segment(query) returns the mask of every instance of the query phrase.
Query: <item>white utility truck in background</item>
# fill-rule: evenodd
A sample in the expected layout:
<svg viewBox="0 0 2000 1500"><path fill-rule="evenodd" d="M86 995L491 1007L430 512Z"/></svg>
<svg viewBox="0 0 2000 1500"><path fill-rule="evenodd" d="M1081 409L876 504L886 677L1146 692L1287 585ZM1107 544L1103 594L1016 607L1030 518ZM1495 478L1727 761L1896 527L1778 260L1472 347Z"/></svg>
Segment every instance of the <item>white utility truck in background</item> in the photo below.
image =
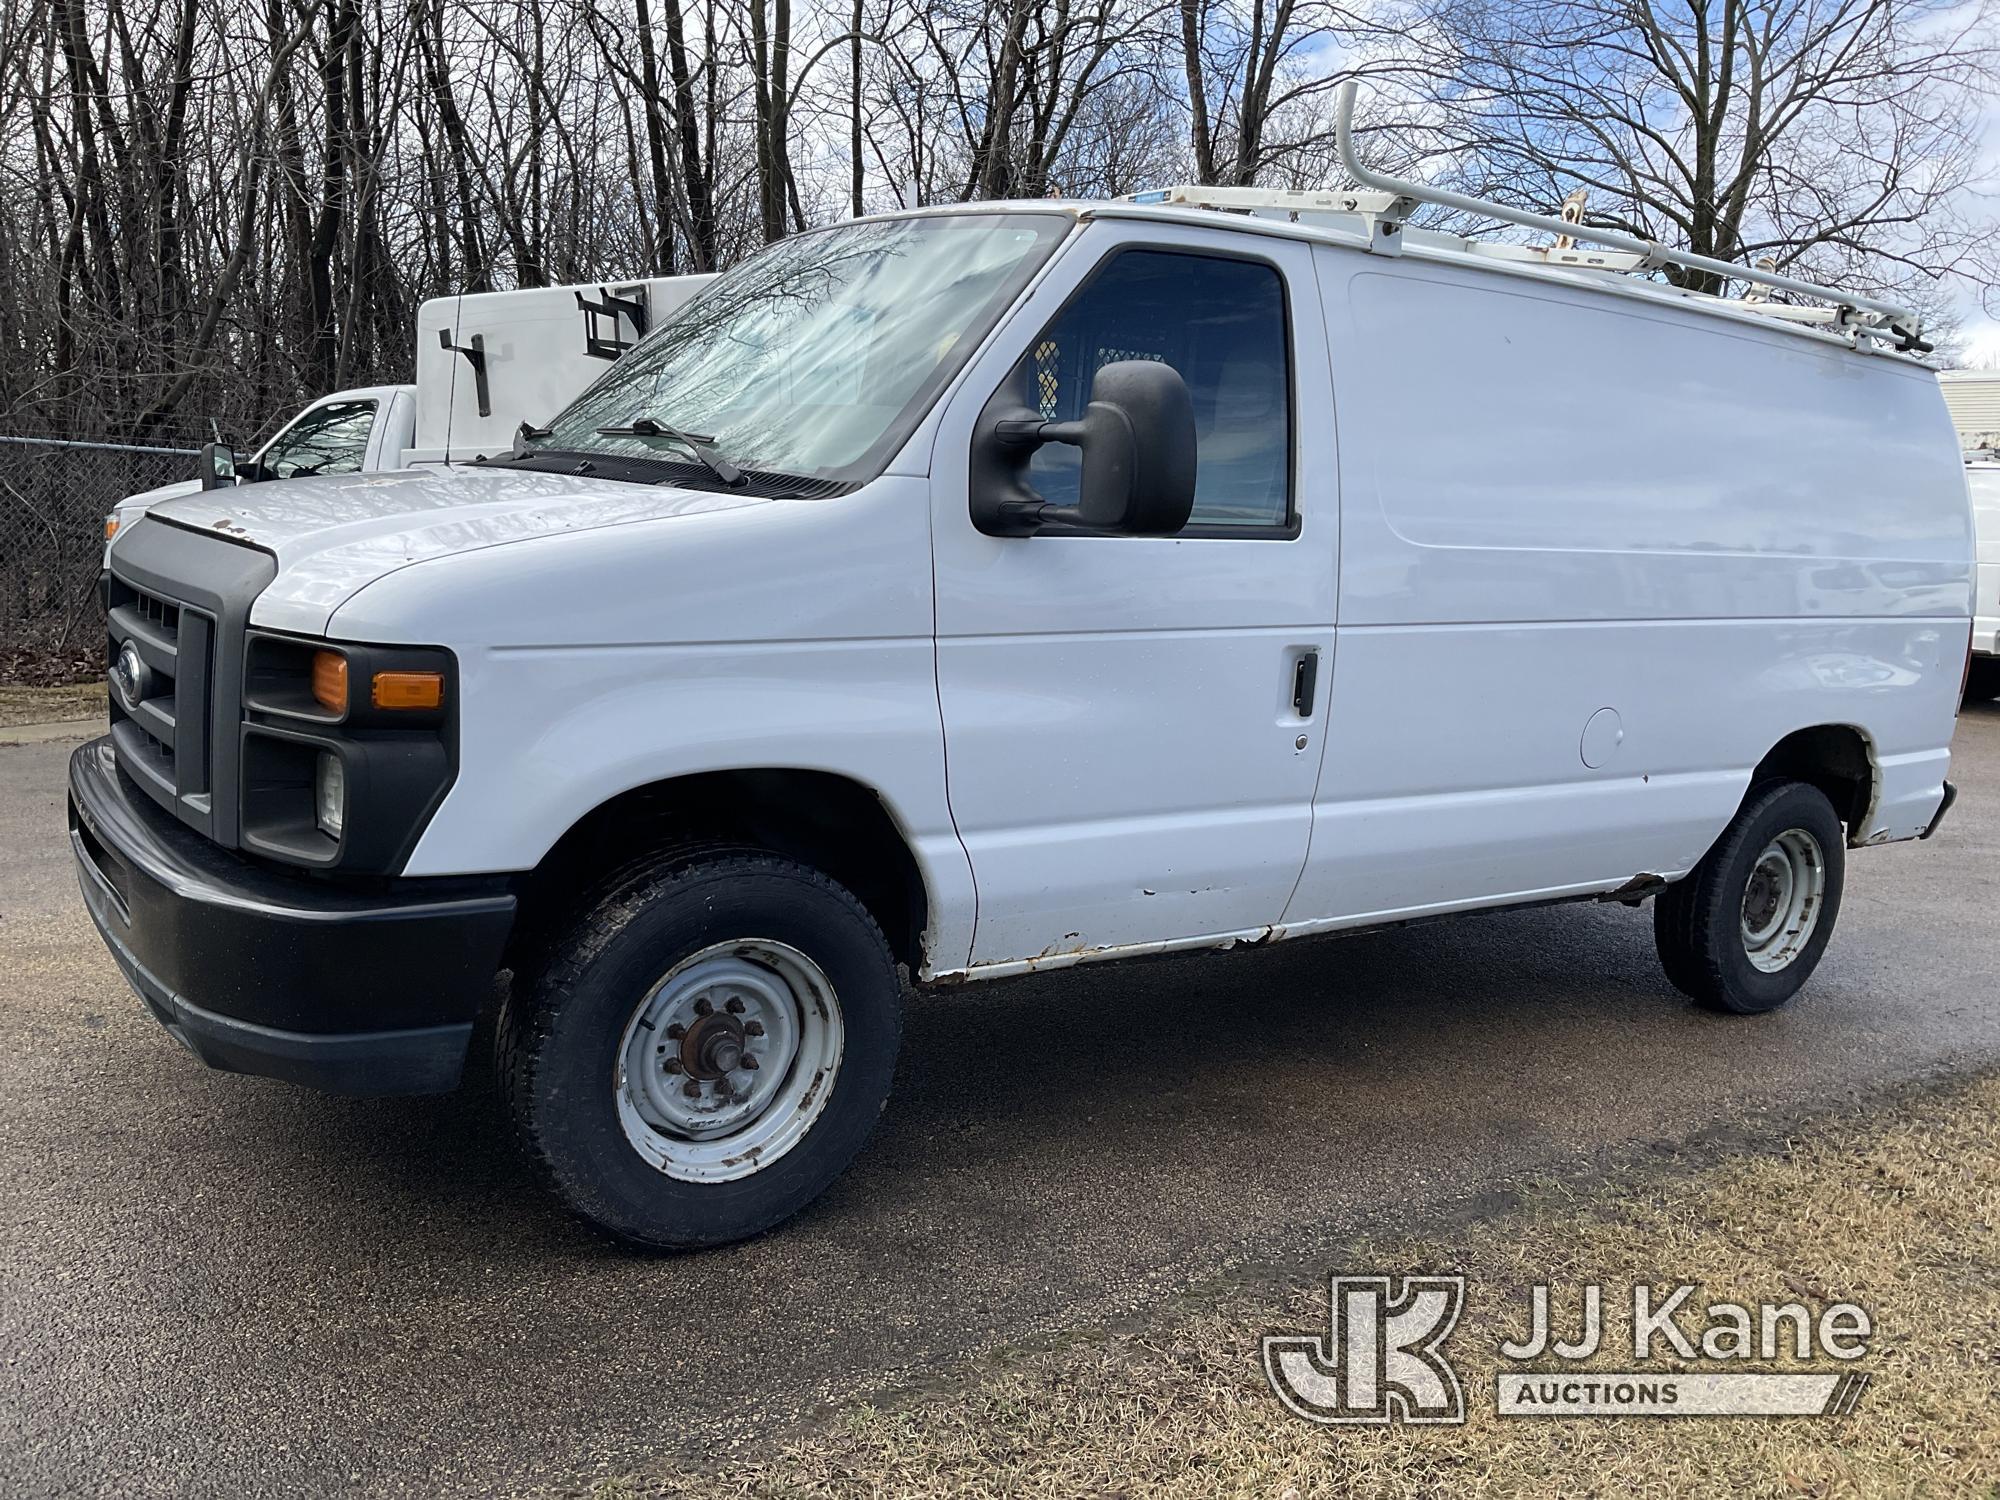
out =
<svg viewBox="0 0 2000 1500"><path fill-rule="evenodd" d="M2000 697L2000 371L1940 371L1939 378L1945 401L1966 453L1967 477L1972 494L1978 550L1977 592L1973 640L1973 656L1968 675L1968 696L1979 700Z"/></svg>
<svg viewBox="0 0 2000 1500"><path fill-rule="evenodd" d="M1359 188L1322 193L1183 188L1123 201L969 205L889 214L795 235L729 272L506 453L460 467L275 481L170 500L118 535L109 553L111 731L72 758L69 815L83 898L131 985L170 1031L210 1065L360 1094L452 1089L497 974L509 974L495 1060L526 1146L567 1204L606 1231L647 1246L711 1245L767 1229L817 1197L859 1150L889 1098L906 980L931 988L1178 950L1224 950L1466 911L1569 900L1654 901L1655 946L1671 984L1718 1012L1768 1012L1808 981L1840 914L1846 851L1933 834L1950 805L1949 752L1971 631L1973 542L1963 463L1913 315L1895 306L1482 203L1475 211L1552 237L1541 246L1485 243L1408 227L1418 203L1469 201L1370 172L1353 157L1349 84L1338 139ZM1725 301L1646 276L1668 262L1749 281L1759 296Z"/></svg>
<svg viewBox="0 0 2000 1500"><path fill-rule="evenodd" d="M413 383L340 390L310 403L244 461L219 444L203 449L197 476L123 498L106 518L107 539L154 504L227 483L387 471L422 463L463 462L510 449L521 425L541 423L586 389L616 357L716 278L710 275L685 276L459 295L426 300L419 311Z"/></svg>
<svg viewBox="0 0 2000 1500"><path fill-rule="evenodd" d="M1972 499L1977 546L1976 595L1974 614L1972 657L1968 670L1968 696L1982 700L2000 697L2000 433L1994 433L1993 445L1967 453L1966 473Z"/></svg>

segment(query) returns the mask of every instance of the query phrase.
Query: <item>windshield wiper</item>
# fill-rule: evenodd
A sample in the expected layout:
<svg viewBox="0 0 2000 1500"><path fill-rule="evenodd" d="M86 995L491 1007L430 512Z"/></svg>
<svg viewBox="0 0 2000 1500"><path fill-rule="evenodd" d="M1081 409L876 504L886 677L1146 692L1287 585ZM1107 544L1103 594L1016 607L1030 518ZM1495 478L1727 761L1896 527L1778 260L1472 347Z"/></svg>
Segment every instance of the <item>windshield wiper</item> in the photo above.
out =
<svg viewBox="0 0 2000 1500"><path fill-rule="evenodd" d="M733 488L746 483L742 472L726 458L712 448L713 436L689 433L648 416L639 416L622 426L604 426L596 429L599 436L630 436L642 438L664 438L677 442L687 449L723 483Z"/></svg>

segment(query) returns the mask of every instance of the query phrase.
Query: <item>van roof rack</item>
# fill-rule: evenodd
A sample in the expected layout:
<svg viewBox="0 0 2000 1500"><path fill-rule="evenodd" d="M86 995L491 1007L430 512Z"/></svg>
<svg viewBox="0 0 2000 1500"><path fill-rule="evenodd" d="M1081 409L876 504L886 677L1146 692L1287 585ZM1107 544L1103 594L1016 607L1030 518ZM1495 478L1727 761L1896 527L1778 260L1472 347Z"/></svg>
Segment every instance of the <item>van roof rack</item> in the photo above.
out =
<svg viewBox="0 0 2000 1500"><path fill-rule="evenodd" d="M1371 254L1398 255L1406 243L1534 268L1644 275L1672 265L1749 284L1742 299L1683 291L1681 296L1785 322L1818 327L1850 336L1859 348L1881 341L1899 352L1930 353L1919 315L1909 308L1784 275L1766 259L1748 267L1582 224L1583 193L1572 192L1556 217L1369 170L1355 153L1352 122L1358 84L1351 78L1339 86L1335 135L1340 161L1357 187L1298 190L1216 186L1177 186L1126 195L1125 202L1202 208L1359 232ZM1407 227L1408 218L1423 204L1443 206L1550 234L1547 245L1522 245ZM1770 300L1771 291L1823 301L1831 306L1807 306Z"/></svg>

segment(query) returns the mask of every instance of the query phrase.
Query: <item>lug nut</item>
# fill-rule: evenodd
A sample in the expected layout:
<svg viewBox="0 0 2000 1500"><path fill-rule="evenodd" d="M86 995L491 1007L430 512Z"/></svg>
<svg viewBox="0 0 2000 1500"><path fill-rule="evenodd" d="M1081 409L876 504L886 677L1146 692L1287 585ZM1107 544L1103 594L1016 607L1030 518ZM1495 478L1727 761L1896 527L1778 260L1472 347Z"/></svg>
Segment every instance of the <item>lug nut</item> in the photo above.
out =
<svg viewBox="0 0 2000 1500"><path fill-rule="evenodd" d="M705 1017L713 1013L712 1003L705 997L700 997L694 1003L693 1009L698 1016Z"/></svg>
<svg viewBox="0 0 2000 1500"><path fill-rule="evenodd" d="M665 1035L671 1040L682 1040L685 1035L685 1028L676 1023L667 1027Z"/></svg>
<svg viewBox="0 0 2000 1500"><path fill-rule="evenodd" d="M761 1022L752 1020L744 1028L746 1035L754 1037L761 1037L765 1035L765 1029Z"/></svg>
<svg viewBox="0 0 2000 1500"><path fill-rule="evenodd" d="M760 1065L758 1060L754 1054L745 1053L740 1057L739 1067L745 1070L757 1070Z"/></svg>
<svg viewBox="0 0 2000 1500"><path fill-rule="evenodd" d="M741 1015L745 1009L743 1001L737 997L731 997L726 1003L725 1009L732 1015Z"/></svg>
<svg viewBox="0 0 2000 1500"><path fill-rule="evenodd" d="M699 1083L691 1079L684 1086L683 1092L689 1098L699 1098L701 1092Z"/></svg>
<svg viewBox="0 0 2000 1500"><path fill-rule="evenodd" d="M662 1065L665 1072L669 1074L681 1074L684 1070L684 1065L678 1057L670 1057L665 1060Z"/></svg>

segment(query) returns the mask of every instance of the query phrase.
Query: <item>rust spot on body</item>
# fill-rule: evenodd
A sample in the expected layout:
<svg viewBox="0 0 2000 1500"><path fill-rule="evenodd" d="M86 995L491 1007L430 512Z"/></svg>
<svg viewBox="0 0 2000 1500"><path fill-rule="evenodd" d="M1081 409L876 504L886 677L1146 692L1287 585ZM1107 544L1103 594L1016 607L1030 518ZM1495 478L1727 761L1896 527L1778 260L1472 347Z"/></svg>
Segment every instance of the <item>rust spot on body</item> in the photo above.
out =
<svg viewBox="0 0 2000 1500"><path fill-rule="evenodd" d="M1614 890L1604 893L1599 899L1605 902L1615 901L1633 905L1665 888L1669 883L1666 877L1657 874L1641 872Z"/></svg>

